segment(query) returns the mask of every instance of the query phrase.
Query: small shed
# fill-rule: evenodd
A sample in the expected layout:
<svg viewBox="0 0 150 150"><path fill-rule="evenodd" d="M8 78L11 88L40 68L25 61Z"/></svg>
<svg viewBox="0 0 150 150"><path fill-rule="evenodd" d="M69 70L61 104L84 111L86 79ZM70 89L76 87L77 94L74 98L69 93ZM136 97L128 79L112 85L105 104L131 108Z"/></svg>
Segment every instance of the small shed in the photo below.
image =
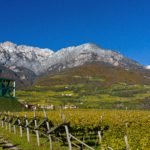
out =
<svg viewBox="0 0 150 150"><path fill-rule="evenodd" d="M16 97L16 84L14 79L12 79L0 77L0 96L3 97Z"/></svg>

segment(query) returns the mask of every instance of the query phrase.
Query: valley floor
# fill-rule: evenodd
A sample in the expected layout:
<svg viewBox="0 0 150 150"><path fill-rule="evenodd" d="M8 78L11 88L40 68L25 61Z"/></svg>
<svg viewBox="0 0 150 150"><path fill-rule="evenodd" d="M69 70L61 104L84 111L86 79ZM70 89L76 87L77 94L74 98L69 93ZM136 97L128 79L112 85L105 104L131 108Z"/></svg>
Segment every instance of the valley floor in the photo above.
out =
<svg viewBox="0 0 150 150"><path fill-rule="evenodd" d="M86 84L65 85L58 85L50 87L39 86L35 86L29 89L20 91L17 91L17 96L21 102L31 104L43 106L53 105L56 106L63 106L67 105L71 106L75 106L78 108L83 108L114 109L146 109L150 109L150 86L148 85L129 85L121 83L119 84L115 84L108 87L104 87L91 85L90 84L84 85Z"/></svg>

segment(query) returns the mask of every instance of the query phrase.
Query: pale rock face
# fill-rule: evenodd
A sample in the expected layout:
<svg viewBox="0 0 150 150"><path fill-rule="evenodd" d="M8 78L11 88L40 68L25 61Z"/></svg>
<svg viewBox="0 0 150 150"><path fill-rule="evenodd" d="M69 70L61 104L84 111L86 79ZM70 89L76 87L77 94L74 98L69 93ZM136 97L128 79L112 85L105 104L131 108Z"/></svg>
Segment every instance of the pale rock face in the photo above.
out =
<svg viewBox="0 0 150 150"><path fill-rule="evenodd" d="M102 62L114 65L115 66L120 66L128 68L130 68L130 65L140 66L139 64L126 58L122 55L121 54L110 50L106 50L101 48L94 44L87 43L79 46L74 47L76 46L61 49L52 55L50 59L49 60L49 68L50 72L54 68L58 67L58 69L71 68L82 65L86 63L95 62Z"/></svg>
<svg viewBox="0 0 150 150"><path fill-rule="evenodd" d="M54 53L52 50L48 49L42 49L35 47L27 46L23 45L17 46L17 45L10 42L6 42L1 44L0 45L0 63L1 63L7 67L11 69L12 66L23 67L24 67L32 71L37 74L39 74L42 72L46 71L47 67L47 62L50 56ZM14 71L15 71L13 67L12 69Z"/></svg>
<svg viewBox="0 0 150 150"><path fill-rule="evenodd" d="M51 64L53 65L57 63L60 63L65 64L67 62L69 63L67 64L72 66L72 65L76 66L81 65L88 61L102 61L110 63L115 63L115 62L120 60L124 57L121 55L111 51L107 51L96 46L97 45L91 44L82 44L84 45L74 47L70 47L62 49L57 52L52 56L51 60ZM115 59L111 58L114 57ZM116 55L117 57L114 56ZM72 63L74 64L71 64Z"/></svg>
<svg viewBox="0 0 150 150"><path fill-rule="evenodd" d="M132 67L133 66L138 67L142 67L139 64L125 57L119 53L110 50L106 50L101 48L94 44L87 43L79 46L75 46L61 49L59 51L55 52L49 49L41 49L41 48L22 45L17 46L16 44L9 42L5 42L0 44L0 64L2 64L15 72L19 73L18 67L22 67L28 69L32 71L37 75L39 75L47 71L53 71L54 68L59 71L66 68L71 68L82 65L86 63L97 62L101 62L111 64L111 65L123 67L127 69Z"/></svg>
<svg viewBox="0 0 150 150"><path fill-rule="evenodd" d="M7 52L11 52L10 53L15 51L17 46L17 45L11 42L7 41L7 42L2 43L0 46L6 50Z"/></svg>

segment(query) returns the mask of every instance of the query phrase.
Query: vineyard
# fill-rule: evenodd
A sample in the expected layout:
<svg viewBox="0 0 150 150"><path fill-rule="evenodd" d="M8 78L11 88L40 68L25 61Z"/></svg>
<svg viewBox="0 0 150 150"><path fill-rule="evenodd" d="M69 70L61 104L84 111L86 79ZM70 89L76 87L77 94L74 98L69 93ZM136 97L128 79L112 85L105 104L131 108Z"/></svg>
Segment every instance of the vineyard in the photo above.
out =
<svg viewBox="0 0 150 150"><path fill-rule="evenodd" d="M44 149L42 150L51 149L70 149L89 149L94 150L98 149L123 150L150 150L150 113L149 111L140 111L118 110L94 110L88 109L82 110L78 110L57 110L45 112L41 111L31 112L21 112L12 114L8 113L1 113L0 120L1 121L0 128L0 133L5 137L12 141L12 143L17 144L22 149Z"/></svg>

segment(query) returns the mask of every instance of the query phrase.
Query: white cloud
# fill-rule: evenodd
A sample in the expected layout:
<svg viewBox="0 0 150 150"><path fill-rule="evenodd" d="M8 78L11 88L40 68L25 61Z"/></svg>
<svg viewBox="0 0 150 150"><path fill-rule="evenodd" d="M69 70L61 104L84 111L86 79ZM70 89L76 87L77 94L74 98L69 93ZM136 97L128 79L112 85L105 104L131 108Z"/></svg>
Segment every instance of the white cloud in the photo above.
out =
<svg viewBox="0 0 150 150"><path fill-rule="evenodd" d="M150 65L149 65L145 67L147 68L145 69L150 69Z"/></svg>

